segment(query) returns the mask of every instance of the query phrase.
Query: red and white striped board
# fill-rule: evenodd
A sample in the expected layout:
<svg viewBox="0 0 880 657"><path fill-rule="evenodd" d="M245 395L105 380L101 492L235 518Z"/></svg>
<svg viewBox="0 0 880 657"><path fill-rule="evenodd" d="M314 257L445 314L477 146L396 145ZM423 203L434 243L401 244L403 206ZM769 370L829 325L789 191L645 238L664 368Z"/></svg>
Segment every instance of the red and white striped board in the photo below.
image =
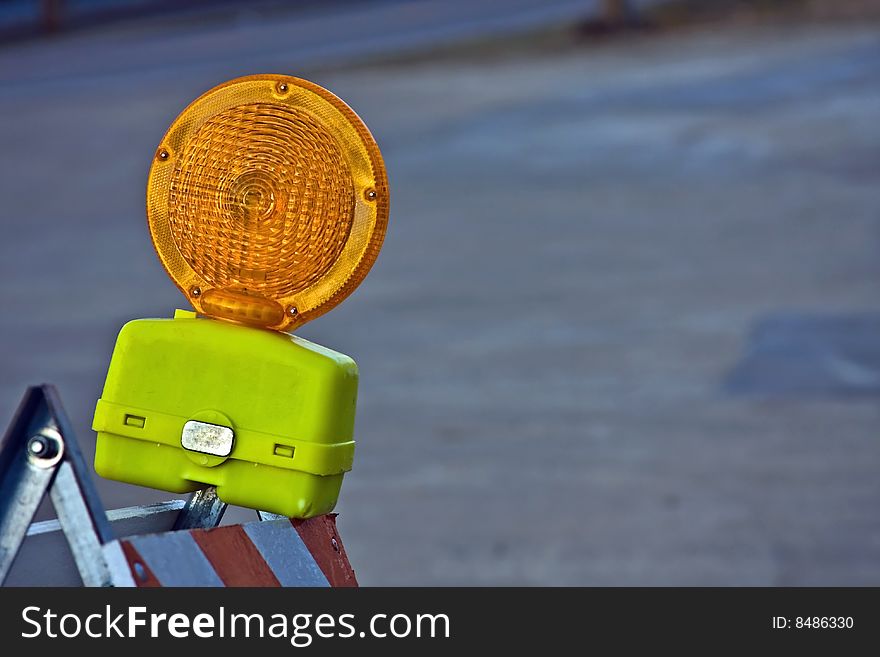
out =
<svg viewBox="0 0 880 657"><path fill-rule="evenodd" d="M305 520L289 519L258 521L209 529L195 529L134 536L114 541L103 546L114 586L157 587L209 586L284 587L356 587L357 582L336 529L335 513Z"/></svg>

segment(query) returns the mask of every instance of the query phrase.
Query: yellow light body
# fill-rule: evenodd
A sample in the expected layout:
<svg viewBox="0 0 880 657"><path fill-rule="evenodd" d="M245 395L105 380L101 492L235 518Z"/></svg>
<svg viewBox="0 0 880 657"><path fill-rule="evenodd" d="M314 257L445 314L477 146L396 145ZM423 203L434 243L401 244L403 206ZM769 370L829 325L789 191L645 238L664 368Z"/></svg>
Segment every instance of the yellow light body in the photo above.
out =
<svg viewBox="0 0 880 657"><path fill-rule="evenodd" d="M178 311L174 319L141 319L126 323L119 335L92 427L98 434L95 462L97 474L113 479L179 493L216 485L219 498L227 502L293 517L309 517L333 510L345 472L351 469L354 450L353 432L358 378L356 363L346 356L285 333L261 330ZM198 451L181 446L184 427L191 420L231 430L229 449Z"/></svg>

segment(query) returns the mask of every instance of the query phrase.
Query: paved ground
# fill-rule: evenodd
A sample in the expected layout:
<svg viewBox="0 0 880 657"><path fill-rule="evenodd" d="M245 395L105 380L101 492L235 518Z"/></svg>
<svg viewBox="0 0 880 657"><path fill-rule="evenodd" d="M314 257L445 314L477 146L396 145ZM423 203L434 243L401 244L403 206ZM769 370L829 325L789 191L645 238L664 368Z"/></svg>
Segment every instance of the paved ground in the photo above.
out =
<svg viewBox="0 0 880 657"><path fill-rule="evenodd" d="M386 156L393 192L392 223L381 258L361 289L340 308L303 329L302 335L356 357L362 372L356 469L347 477L340 506L343 536L363 584L880 584L880 406L872 386L772 388L729 383L749 347L750 331L771 317L866 318L879 311L880 24L703 28L594 44L527 47L383 65L310 69L280 55L245 62L311 77L350 101L374 131ZM126 71L120 56L113 75L91 74L87 57L78 64L76 85L53 75L90 47L78 36L52 45L55 61L31 45L0 51L0 69L18 76L0 90L0 139L6 154L0 186L1 419L9 417L25 383L57 382L88 453L93 448L90 419L118 326L132 317L169 315L182 301L148 245L142 195L151 153L169 121L196 94L239 71L239 64ZM854 356L830 360L790 376L878 376ZM102 481L101 492L111 507L167 497L160 493ZM173 47L222 50L223 42L180 30ZM136 50L156 35L124 33L116 38Z"/></svg>

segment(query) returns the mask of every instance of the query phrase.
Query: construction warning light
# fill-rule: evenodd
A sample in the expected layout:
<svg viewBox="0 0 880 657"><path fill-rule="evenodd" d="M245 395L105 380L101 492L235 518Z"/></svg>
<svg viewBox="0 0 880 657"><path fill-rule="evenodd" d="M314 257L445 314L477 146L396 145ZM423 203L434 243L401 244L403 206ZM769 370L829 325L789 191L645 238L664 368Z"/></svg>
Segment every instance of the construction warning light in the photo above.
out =
<svg viewBox="0 0 880 657"><path fill-rule="evenodd" d="M365 125L349 107L330 92L310 82L286 76L262 75L242 78L217 86L194 101L172 124L156 150L147 186L147 219L154 246L165 269L196 311L176 311L174 319L144 319L128 322L119 334L92 427L98 433L95 468L104 477L180 493L215 485L222 501L304 519L333 510L345 471L351 469L358 372L351 358L286 333L336 306L361 283L378 255L388 222L388 185L380 151Z"/></svg>

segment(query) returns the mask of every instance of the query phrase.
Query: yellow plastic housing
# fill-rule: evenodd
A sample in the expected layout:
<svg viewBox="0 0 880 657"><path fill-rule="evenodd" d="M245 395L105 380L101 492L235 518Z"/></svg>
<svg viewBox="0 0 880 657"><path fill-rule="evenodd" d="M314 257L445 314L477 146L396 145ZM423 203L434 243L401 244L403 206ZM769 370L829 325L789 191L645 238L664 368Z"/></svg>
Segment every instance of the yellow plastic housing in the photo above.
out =
<svg viewBox="0 0 880 657"><path fill-rule="evenodd" d="M324 88L299 78L276 75L260 75L240 78L215 87L191 103L172 124L157 149L148 180L147 211L149 229L159 258L172 279L199 313L262 327L288 331L328 311L351 293L368 273L380 250L388 220L388 185L382 156L367 127L345 103Z"/></svg>
<svg viewBox="0 0 880 657"><path fill-rule="evenodd" d="M350 358L291 335L205 318L196 319L194 313L178 311L174 319L139 319L125 324L117 339L101 399L97 405L92 428L97 432L95 468L102 477L179 493L216 485L218 496L227 503L303 518L331 512L336 503L344 473L351 469L354 451L353 431L358 377L356 365ZM216 454L184 448L184 425L191 420L233 430L232 450Z"/></svg>

